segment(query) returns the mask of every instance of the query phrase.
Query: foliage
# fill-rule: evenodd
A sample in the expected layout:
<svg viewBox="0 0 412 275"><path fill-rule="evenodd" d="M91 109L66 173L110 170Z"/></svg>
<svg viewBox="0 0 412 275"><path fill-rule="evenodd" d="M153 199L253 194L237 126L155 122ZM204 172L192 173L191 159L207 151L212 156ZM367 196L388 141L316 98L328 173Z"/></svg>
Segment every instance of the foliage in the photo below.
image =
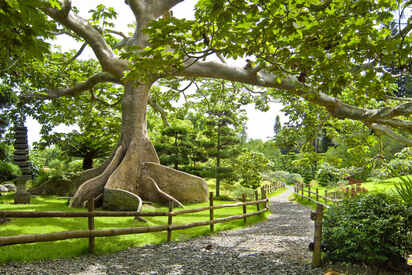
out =
<svg viewBox="0 0 412 275"><path fill-rule="evenodd" d="M64 160L54 159L49 161L48 166L40 169L37 176L33 179L33 186L39 185L49 180L69 180L73 176L79 173L82 169L81 162L79 161L70 161Z"/></svg>
<svg viewBox="0 0 412 275"><path fill-rule="evenodd" d="M388 265L393 267L400 266L405 263L404 255L412 248L412 241L409 237L409 231L412 225L412 216L409 214L405 205L395 198L385 194L373 194L361 195L351 199L344 200L343 203L331 207L326 213L324 217L323 237L327 258L332 261L344 261L383 266Z"/></svg>
<svg viewBox="0 0 412 275"><path fill-rule="evenodd" d="M271 173L271 177L275 180L277 181L286 182L286 180L288 177L290 173L286 171L278 170L279 171L275 171Z"/></svg>
<svg viewBox="0 0 412 275"><path fill-rule="evenodd" d="M404 149L394 155L394 158L384 165L383 170L385 178L386 177L401 176L410 174L412 170L412 147L405 147Z"/></svg>
<svg viewBox="0 0 412 275"><path fill-rule="evenodd" d="M249 152L247 151L238 156L236 163L236 171L240 177L240 185L255 189L260 187L261 183L263 180L262 174L267 168L268 161L262 153Z"/></svg>
<svg viewBox="0 0 412 275"><path fill-rule="evenodd" d="M197 105L198 111L202 113L204 117L204 128L203 135L209 139L203 145L208 156L216 160L208 163L213 165L215 170L216 186L216 196L220 196L220 180L234 183L237 177L234 172L234 166L229 164L240 154L240 150L239 146L243 122L247 119L244 111L239 109L242 105L239 94L239 87L233 84L223 81L205 81L200 88L199 94L193 96L199 100Z"/></svg>
<svg viewBox="0 0 412 275"><path fill-rule="evenodd" d="M325 162L326 163L322 163L316 175L316 179L319 183L321 186L335 185L343 178L346 172L344 169L339 169L333 166L332 166Z"/></svg>
<svg viewBox="0 0 412 275"><path fill-rule="evenodd" d="M287 176L286 180L286 184L291 185L300 184L304 183L304 178L299 174L295 173L291 173Z"/></svg>
<svg viewBox="0 0 412 275"><path fill-rule="evenodd" d="M100 112L94 105L83 106L90 109L82 111L85 113L79 115L79 119L77 121L77 125L80 131L74 130L69 133L54 133L49 135L43 136L40 144L40 148L44 148L51 145L57 145L68 157L79 157L83 159L83 170L92 169L94 160L110 156L110 155L118 140L120 125L120 116L117 111L108 109Z"/></svg>
<svg viewBox="0 0 412 275"><path fill-rule="evenodd" d="M13 179L21 175L21 173L20 168L16 165L9 162L0 160L0 182L8 181Z"/></svg>
<svg viewBox="0 0 412 275"><path fill-rule="evenodd" d="M49 48L49 43L45 40L54 37L52 33L55 29L55 22L49 21L47 16L38 8L48 2L53 6L59 6L58 1L54 0L47 1L39 0L28 1L20 0L6 0L1 2L0 7L0 48L4 49L0 52L0 72L10 71L12 67L10 64L23 63L23 59L28 60L32 58L40 58Z"/></svg>
<svg viewBox="0 0 412 275"><path fill-rule="evenodd" d="M396 184L394 186L398 194L406 204L410 207L412 207L412 176L408 176L404 177L400 177L400 182Z"/></svg>

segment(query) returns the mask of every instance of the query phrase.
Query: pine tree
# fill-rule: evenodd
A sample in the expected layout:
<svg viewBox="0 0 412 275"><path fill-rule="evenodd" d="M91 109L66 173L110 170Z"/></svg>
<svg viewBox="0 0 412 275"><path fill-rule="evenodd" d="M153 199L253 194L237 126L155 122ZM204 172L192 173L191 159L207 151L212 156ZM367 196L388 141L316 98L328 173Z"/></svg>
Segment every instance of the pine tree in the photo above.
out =
<svg viewBox="0 0 412 275"><path fill-rule="evenodd" d="M273 131L274 129L274 136L277 136L281 130L282 129L282 125L281 124L279 115L276 115L275 123L274 126Z"/></svg>

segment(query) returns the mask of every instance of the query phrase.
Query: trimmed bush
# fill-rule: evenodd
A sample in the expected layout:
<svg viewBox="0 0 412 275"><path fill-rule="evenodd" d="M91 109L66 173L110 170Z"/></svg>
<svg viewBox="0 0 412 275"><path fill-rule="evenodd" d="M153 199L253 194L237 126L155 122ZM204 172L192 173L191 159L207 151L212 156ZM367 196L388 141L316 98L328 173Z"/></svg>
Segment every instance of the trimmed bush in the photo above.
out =
<svg viewBox="0 0 412 275"><path fill-rule="evenodd" d="M408 232L412 225L412 215L408 211L406 205L401 202L398 198L385 194L377 194L371 194L361 195L354 198L344 200L341 204L331 207L326 213L324 217L323 238L327 259L336 262L341 262L364 263L370 265L393 267L399 267L406 263L404 257L412 247L412 241L408 237Z"/></svg>

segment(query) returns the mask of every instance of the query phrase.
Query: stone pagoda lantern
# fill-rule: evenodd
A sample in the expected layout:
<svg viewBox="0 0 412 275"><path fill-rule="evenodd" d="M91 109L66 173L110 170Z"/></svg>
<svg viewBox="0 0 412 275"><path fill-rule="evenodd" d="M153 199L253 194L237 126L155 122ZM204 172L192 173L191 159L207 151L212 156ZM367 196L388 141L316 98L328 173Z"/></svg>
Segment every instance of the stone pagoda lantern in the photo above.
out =
<svg viewBox="0 0 412 275"><path fill-rule="evenodd" d="M26 182L32 178L32 174L31 163L29 160L29 155L27 133L27 126L26 128L23 123L21 125L16 127L15 131L14 158L14 163L19 166L22 173L23 174L15 179L16 185L16 192L14 198L14 204L26 204L30 203L30 193L26 191Z"/></svg>

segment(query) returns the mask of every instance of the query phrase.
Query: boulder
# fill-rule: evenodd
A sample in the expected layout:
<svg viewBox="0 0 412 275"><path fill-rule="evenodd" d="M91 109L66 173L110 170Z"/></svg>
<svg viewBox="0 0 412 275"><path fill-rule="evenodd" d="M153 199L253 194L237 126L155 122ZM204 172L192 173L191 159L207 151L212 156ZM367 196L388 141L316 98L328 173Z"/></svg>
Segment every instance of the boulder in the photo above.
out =
<svg viewBox="0 0 412 275"><path fill-rule="evenodd" d="M2 185L4 186L10 191L8 192L13 191L15 192L16 191L16 187L15 184L9 183L7 184Z"/></svg>
<svg viewBox="0 0 412 275"><path fill-rule="evenodd" d="M128 191L123 190L119 189L113 189L105 188L103 198L103 208L106 209L116 211L137 211L139 203L139 197L134 194Z"/></svg>
<svg viewBox="0 0 412 275"><path fill-rule="evenodd" d="M145 163L144 171L145 175L153 178L161 190L170 195L182 203L187 202L204 202L208 201L208 186L202 178L180 171L171 168L154 162ZM139 195L144 199L150 201L167 202L167 200L154 191L152 184L148 181L144 181L139 188L140 192Z"/></svg>
<svg viewBox="0 0 412 275"><path fill-rule="evenodd" d="M70 196L74 194L77 188L71 181L59 179L50 179L43 183L30 189L29 192L34 195L53 195L66 196Z"/></svg>
<svg viewBox="0 0 412 275"><path fill-rule="evenodd" d="M2 185L0 185L0 193L5 193L9 192L8 188L6 186Z"/></svg>

